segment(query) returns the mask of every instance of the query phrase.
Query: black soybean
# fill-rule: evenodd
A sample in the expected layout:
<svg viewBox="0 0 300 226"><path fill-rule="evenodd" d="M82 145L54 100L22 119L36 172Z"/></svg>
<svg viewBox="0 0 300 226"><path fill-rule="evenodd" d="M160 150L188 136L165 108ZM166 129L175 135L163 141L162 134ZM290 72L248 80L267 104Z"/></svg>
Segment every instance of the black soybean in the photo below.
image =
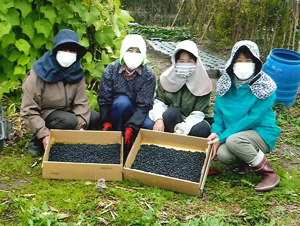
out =
<svg viewBox="0 0 300 226"><path fill-rule="evenodd" d="M105 145L95 144L72 144L56 143L51 146L49 157L49 161L66 162L89 163L115 164L120 164L120 149L121 145L116 143L117 144L109 144Z"/></svg>
<svg viewBox="0 0 300 226"><path fill-rule="evenodd" d="M179 150L176 150L172 148L166 148L150 144L152 145L141 145L136 157L135 161L133 163L131 168L143 171L171 177L195 182L199 182L203 166L206 156L205 152L195 152Z"/></svg>

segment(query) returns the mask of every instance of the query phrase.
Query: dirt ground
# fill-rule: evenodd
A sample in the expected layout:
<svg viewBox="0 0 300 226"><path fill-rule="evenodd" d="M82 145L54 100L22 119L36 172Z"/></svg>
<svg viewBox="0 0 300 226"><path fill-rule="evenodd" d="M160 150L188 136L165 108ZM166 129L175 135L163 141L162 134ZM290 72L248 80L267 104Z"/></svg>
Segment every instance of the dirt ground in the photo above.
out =
<svg viewBox="0 0 300 226"><path fill-rule="evenodd" d="M300 148L295 147L285 144L280 147L275 148L272 152L272 156L276 158L277 157L282 161L281 170L288 170L290 167L295 166L300 170ZM157 78L161 75L161 73L171 66L171 61L169 56L155 50L149 45L147 47L147 55L150 62L149 63L155 71ZM213 84L212 95L212 101L213 103L216 95L216 86L218 79L217 70L211 70L207 71L210 78ZM220 52L217 56L226 60L229 58L230 52L232 50L228 50L221 53ZM214 55L213 53L210 53L208 49L203 46L197 46L202 50L211 54Z"/></svg>

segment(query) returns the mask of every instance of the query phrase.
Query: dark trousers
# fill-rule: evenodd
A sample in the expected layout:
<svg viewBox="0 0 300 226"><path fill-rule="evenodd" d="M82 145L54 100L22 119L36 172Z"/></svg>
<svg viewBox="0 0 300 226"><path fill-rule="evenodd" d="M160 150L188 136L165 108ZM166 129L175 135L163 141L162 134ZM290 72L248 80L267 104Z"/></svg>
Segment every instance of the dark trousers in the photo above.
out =
<svg viewBox="0 0 300 226"><path fill-rule="evenodd" d="M75 114L71 112L67 112L58 110L55 110L47 116L45 120L47 129L62 129L71 130L75 128L78 122ZM93 110L91 110L90 122L89 123L88 130L93 129L99 129L100 125L100 113Z"/></svg>
<svg viewBox="0 0 300 226"><path fill-rule="evenodd" d="M172 133L174 132L174 128L176 124L183 122L183 118L180 111L177 107L171 106L163 113L163 119L165 127L165 132L169 132ZM206 121L204 120L194 125L188 135L193 136L206 138L210 135L211 131L211 129L209 123Z"/></svg>
<svg viewBox="0 0 300 226"><path fill-rule="evenodd" d="M130 97L124 96L119 96L114 100L112 105L111 108L111 115L112 125L114 130L120 131L124 130L124 126L126 123L136 111L132 103L129 98ZM152 130L154 123L149 117L148 115L147 115L141 128Z"/></svg>
<svg viewBox="0 0 300 226"><path fill-rule="evenodd" d="M49 129L56 129L73 130L76 126L78 123L78 121L75 114L71 112L67 112L58 110L55 110L47 116L45 120L46 126ZM100 113L93 110L91 110L90 122L88 128L88 130L93 129L99 129L100 127ZM32 139L31 140L35 146L39 146L42 150L43 148L42 139L38 139L36 135L33 135Z"/></svg>

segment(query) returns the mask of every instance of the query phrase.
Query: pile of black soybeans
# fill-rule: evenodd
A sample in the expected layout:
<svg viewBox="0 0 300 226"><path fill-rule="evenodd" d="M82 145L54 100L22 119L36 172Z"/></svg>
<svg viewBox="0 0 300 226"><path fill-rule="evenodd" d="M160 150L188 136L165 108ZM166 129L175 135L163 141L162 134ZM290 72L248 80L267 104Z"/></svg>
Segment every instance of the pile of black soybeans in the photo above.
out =
<svg viewBox="0 0 300 226"><path fill-rule="evenodd" d="M135 161L133 163L131 168L143 171L171 177L195 182L199 182L203 166L206 156L205 152L195 152L179 150L161 147L154 145L141 145L136 157Z"/></svg>
<svg viewBox="0 0 300 226"><path fill-rule="evenodd" d="M105 145L95 144L72 144L56 143L52 145L49 154L49 161L65 162L88 163L114 164L120 164L120 144L116 143L117 144L109 144Z"/></svg>

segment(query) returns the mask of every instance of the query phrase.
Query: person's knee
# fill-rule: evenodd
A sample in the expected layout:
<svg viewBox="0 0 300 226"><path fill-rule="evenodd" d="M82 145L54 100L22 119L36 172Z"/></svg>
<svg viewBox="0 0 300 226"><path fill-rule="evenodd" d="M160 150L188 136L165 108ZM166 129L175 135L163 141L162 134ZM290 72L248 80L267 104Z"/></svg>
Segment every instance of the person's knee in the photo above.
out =
<svg viewBox="0 0 300 226"><path fill-rule="evenodd" d="M218 159L220 163L227 165L230 165L234 163L235 162L231 155L228 152L228 150L220 149L219 151L218 149L217 155L217 159Z"/></svg>
<svg viewBox="0 0 300 226"><path fill-rule="evenodd" d="M151 120L151 119L147 117L144 122L142 128L150 130L152 130L155 122Z"/></svg>
<svg viewBox="0 0 300 226"><path fill-rule="evenodd" d="M124 96L120 96L118 97L114 100L112 108L117 110L119 112L125 112L129 110L130 109L132 109L132 104L130 99L128 98L130 97Z"/></svg>
<svg viewBox="0 0 300 226"><path fill-rule="evenodd" d="M65 120L65 125L63 126L67 127L63 129L73 129L77 126L78 122L78 121L75 114L72 114L68 116Z"/></svg>
<svg viewBox="0 0 300 226"><path fill-rule="evenodd" d="M238 148L242 145L240 144L246 141L243 138L237 134L234 134L230 136L226 139L226 146L231 150L235 150L240 149Z"/></svg>
<svg viewBox="0 0 300 226"><path fill-rule="evenodd" d="M180 117L181 117L181 113L179 109L178 108L174 106L169 106L171 107L167 107L169 108L164 112L163 117L171 121L176 120Z"/></svg>
<svg viewBox="0 0 300 226"><path fill-rule="evenodd" d="M190 136L194 136L206 138L211 134L211 128L208 122L204 120L205 121L200 122L193 126L189 134Z"/></svg>

